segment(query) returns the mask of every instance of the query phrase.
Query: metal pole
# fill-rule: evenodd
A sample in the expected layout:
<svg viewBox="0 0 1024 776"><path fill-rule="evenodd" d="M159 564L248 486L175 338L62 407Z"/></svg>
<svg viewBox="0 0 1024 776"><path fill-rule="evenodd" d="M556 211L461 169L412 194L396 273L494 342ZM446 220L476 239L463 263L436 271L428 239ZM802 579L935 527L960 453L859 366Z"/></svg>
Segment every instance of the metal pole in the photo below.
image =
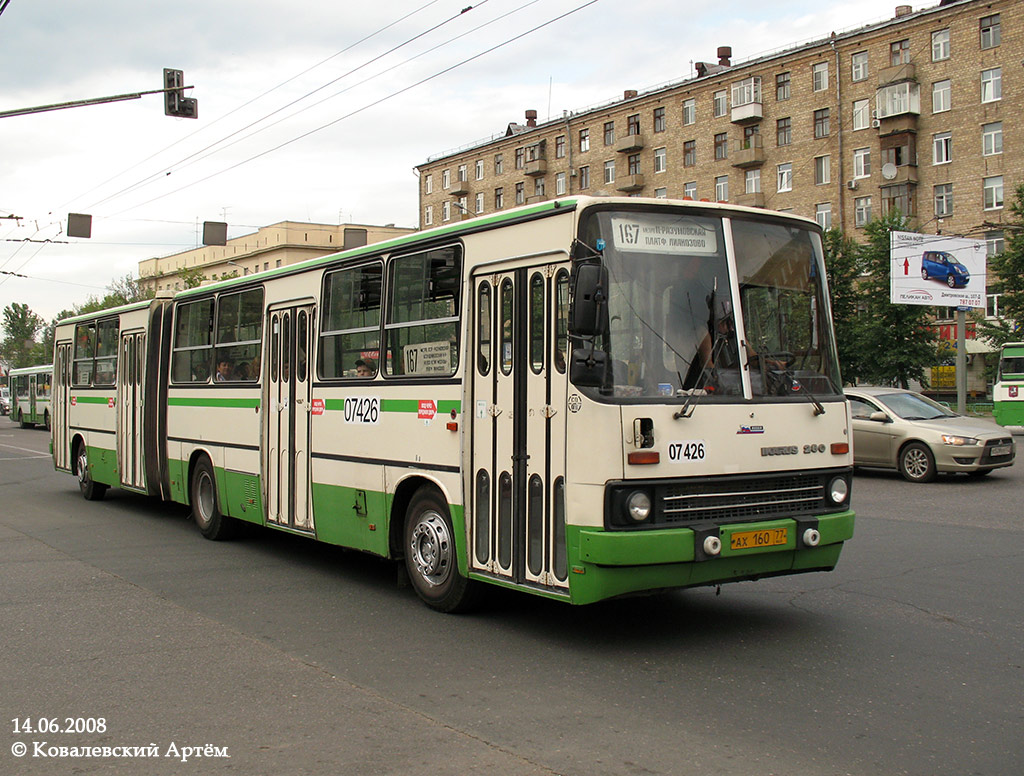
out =
<svg viewBox="0 0 1024 776"><path fill-rule="evenodd" d="M966 385L967 381L966 364L965 332L966 324L966 308L960 307L957 311L957 342L956 365L957 400L957 411L962 414L966 414Z"/></svg>

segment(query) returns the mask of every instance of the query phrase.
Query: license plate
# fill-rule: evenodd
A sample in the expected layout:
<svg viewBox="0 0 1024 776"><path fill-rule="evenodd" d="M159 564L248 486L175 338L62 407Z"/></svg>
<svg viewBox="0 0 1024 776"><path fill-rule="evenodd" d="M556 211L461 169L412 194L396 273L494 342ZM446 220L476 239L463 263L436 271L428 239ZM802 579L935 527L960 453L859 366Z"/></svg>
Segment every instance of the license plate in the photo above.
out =
<svg viewBox="0 0 1024 776"><path fill-rule="evenodd" d="M1001 456L1010 454L1012 448L1011 445L1001 445L999 446L995 446L990 449L990 456Z"/></svg>
<svg viewBox="0 0 1024 776"><path fill-rule="evenodd" d="M739 532L732 534L730 540L730 549L735 550L752 549L783 545L788 543L788 528L777 528L773 529Z"/></svg>

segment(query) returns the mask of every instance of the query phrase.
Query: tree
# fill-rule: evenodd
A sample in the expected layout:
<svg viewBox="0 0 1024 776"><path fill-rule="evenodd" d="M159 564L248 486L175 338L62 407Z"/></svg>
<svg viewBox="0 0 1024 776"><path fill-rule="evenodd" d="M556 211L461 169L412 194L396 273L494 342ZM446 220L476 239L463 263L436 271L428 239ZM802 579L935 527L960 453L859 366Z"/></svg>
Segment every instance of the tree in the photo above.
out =
<svg viewBox="0 0 1024 776"><path fill-rule="evenodd" d="M844 382L853 384L863 375L865 359L872 357L870 353L862 351L860 330L863 324L858 312L863 303L863 295L858 286L858 280L861 274L859 247L856 242L837 229L829 229L824 236L824 247L827 278L830 292L839 361Z"/></svg>
<svg viewBox="0 0 1024 776"><path fill-rule="evenodd" d="M185 289L194 288L200 286L206 279L202 267L198 267L187 268L179 270L178 274Z"/></svg>
<svg viewBox="0 0 1024 776"><path fill-rule="evenodd" d="M1001 253L989 259L988 268L988 292L998 294L1000 318L993 322L979 320L979 331L998 345L1011 341L1024 340L1024 182L1016 187L1014 200L1009 207L1014 219L1004 226L1005 246Z"/></svg>
<svg viewBox="0 0 1024 776"><path fill-rule="evenodd" d="M36 365L37 347L36 335L44 325L44 320L25 304L15 302L3 309L3 322L4 336L0 343L0 358L12 368L17 368Z"/></svg>
<svg viewBox="0 0 1024 776"><path fill-rule="evenodd" d="M863 358L861 376L870 383L908 388L912 379L927 385L926 369L935 363L937 337L931 323L930 308L925 306L894 304L890 303L890 231L907 231L908 220L896 209L885 216L875 219L865 227L867 242L859 247L862 268L868 273L861 286L865 296L866 314L857 331L858 349Z"/></svg>

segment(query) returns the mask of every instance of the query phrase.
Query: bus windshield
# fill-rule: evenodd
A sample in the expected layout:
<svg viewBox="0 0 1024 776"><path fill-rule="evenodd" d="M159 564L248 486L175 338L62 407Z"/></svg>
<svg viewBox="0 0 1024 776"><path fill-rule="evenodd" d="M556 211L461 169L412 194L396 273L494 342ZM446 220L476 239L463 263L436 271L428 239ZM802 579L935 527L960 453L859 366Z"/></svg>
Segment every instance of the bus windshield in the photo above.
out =
<svg viewBox="0 0 1024 776"><path fill-rule="evenodd" d="M712 212L669 212L655 210L598 210L583 218L580 240L599 252L608 274L608 332L598 337L594 347L605 350L609 367L605 386L584 390L595 398L659 400L688 397L739 399L802 395L835 397L842 392L823 282L824 266L820 237L812 228L792 223L720 217Z"/></svg>

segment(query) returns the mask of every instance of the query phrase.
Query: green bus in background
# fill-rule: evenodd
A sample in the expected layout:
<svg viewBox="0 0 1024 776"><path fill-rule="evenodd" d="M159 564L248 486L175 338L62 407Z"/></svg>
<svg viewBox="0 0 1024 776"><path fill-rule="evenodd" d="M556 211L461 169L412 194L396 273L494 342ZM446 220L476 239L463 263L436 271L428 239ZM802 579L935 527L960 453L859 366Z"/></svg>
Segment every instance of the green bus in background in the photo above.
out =
<svg viewBox="0 0 1024 776"><path fill-rule="evenodd" d="M42 424L48 431L51 425L50 412L52 373L52 365L42 365L10 370L9 381L11 396L10 418L25 428Z"/></svg>
<svg viewBox="0 0 1024 776"><path fill-rule="evenodd" d="M1003 426L1024 426L1024 342L1004 343L1001 352L997 380L993 388L994 418L997 423Z"/></svg>

